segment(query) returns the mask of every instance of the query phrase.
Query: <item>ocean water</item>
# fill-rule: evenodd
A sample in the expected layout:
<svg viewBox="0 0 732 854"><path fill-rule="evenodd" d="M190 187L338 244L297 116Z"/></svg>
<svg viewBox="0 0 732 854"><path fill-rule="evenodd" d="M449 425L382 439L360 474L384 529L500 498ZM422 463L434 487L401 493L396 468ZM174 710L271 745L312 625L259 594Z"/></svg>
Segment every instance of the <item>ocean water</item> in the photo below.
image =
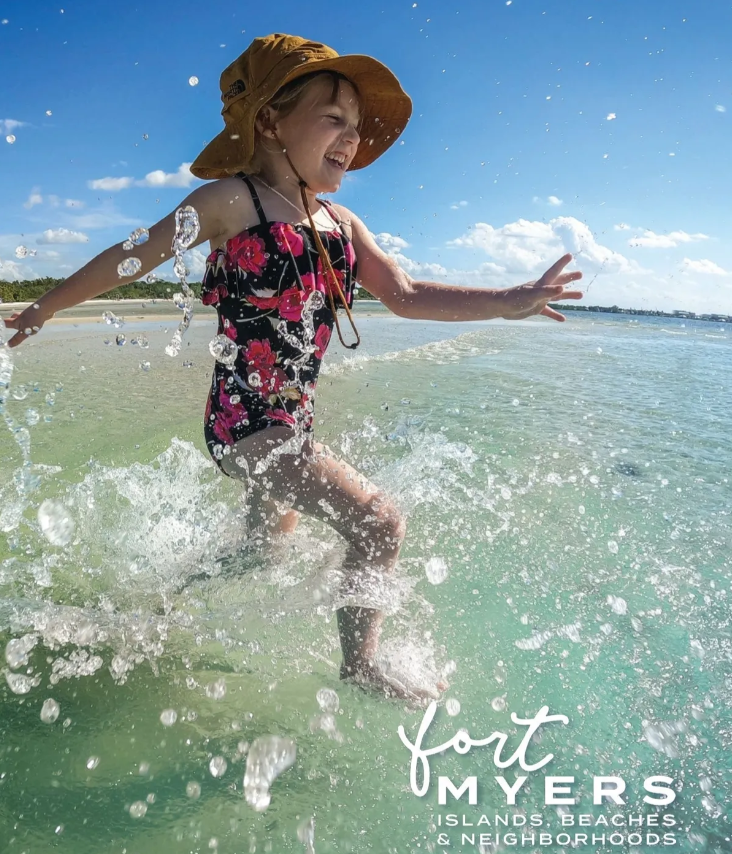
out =
<svg viewBox="0 0 732 854"><path fill-rule="evenodd" d="M216 331L212 315L199 311L178 359L163 353L176 322L154 318L125 324L126 345L115 345L116 330L79 318L78 326L50 327L16 351L6 415L29 432L14 434L0 423L0 647L6 651L0 688L0 851L89 853L290 852L575 851L556 838L568 816L674 816L675 845L662 845L620 826L620 840L576 845L579 851L729 852L732 736L731 533L730 439L732 328L692 321L569 312L567 322L419 323L360 308L356 318L364 345L353 356L333 341L318 386L316 433L330 448L392 494L409 521L396 579L382 591L387 617L381 659L393 673L419 683L441 673L450 681L424 745L442 744L463 728L476 740L503 731L515 749L526 731L510 715L529 720L544 706L569 720L541 728L527 750L532 763L554 754L542 770L497 769L491 746L431 757L433 784L421 799L410 790L409 753L396 734L401 724L413 741L425 710L376 696L338 681L340 654L328 583L342 553L338 536L324 524L303 517L295 537L269 557L231 558L243 544L245 503L240 485L219 475L205 449L201 422L212 365L207 343ZM272 783L267 809L252 808L243 784L248 748L265 735L294 741L295 763ZM506 832L484 821L539 814L552 843L480 840L478 833ZM478 778L478 803L438 802L437 775ZM625 804L592 805L593 777L622 777ZM677 799L668 807L644 804L644 780L657 774L669 777ZM571 805L545 805L544 776L574 777ZM60 501L71 526L46 529L41 503ZM512 806L494 778L528 776ZM449 812L466 826L447 827ZM130 343L144 333L150 346Z"/></svg>

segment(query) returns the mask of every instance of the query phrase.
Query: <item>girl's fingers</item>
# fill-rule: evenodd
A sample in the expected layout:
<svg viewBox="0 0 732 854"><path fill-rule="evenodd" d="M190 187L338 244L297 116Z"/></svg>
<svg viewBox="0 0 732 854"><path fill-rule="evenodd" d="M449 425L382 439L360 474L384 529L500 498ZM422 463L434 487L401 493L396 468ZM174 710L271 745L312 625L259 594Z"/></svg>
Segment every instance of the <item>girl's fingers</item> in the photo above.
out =
<svg viewBox="0 0 732 854"><path fill-rule="evenodd" d="M559 284L564 285L569 283L569 282L578 280L582 278L583 274L579 271L575 271L568 274L564 274L558 277L554 284Z"/></svg>
<svg viewBox="0 0 732 854"><path fill-rule="evenodd" d="M565 316L553 309L547 306L539 313L557 321L562 322L566 320Z"/></svg>
<svg viewBox="0 0 732 854"><path fill-rule="evenodd" d="M585 294L581 291L564 291L554 298L559 299L582 299Z"/></svg>
<svg viewBox="0 0 732 854"><path fill-rule="evenodd" d="M563 256L548 270L544 274L537 283L543 286L555 284L555 280L560 274L564 267L573 260L573 256L568 253Z"/></svg>

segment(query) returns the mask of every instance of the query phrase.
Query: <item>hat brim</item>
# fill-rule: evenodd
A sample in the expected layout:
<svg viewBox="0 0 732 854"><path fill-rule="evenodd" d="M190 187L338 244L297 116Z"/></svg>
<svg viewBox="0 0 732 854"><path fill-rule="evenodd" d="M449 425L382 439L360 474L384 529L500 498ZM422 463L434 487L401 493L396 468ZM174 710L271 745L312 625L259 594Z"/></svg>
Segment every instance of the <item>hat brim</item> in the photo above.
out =
<svg viewBox="0 0 732 854"><path fill-rule="evenodd" d="M359 131L361 139L355 156L347 171L359 170L372 163L392 145L403 131L412 113L412 102L393 73L384 65L372 57L361 55L346 55L305 63L292 71L277 82L276 89L268 94L258 103L253 103L243 118L231 123L206 146L190 167L191 174L206 180L225 178L251 167L254 150L254 123L257 111L285 84L301 76L318 71L336 71L347 77L357 87L362 103L362 119Z"/></svg>

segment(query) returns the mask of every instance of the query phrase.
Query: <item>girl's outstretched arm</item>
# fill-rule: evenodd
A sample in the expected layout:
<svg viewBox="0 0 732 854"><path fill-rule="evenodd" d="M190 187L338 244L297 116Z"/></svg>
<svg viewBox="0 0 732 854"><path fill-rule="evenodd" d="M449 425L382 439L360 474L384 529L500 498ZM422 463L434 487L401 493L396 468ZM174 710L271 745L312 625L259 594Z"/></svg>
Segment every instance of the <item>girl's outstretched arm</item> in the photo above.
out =
<svg viewBox="0 0 732 854"><path fill-rule="evenodd" d="M56 287L46 293L25 310L6 319L5 325L18 331L8 342L9 347L15 347L40 329L46 321L59 311L95 297L117 286L128 284L138 280L173 256L172 244L176 229L175 210L150 228L148 241L130 251L123 250L121 242L112 246L102 252ZM181 206L190 205L198 212L200 232L193 246L218 237L224 229L221 219L222 204L229 204L224 199L222 183L217 181L202 185L193 191L181 202ZM143 266L134 276L120 277L117 266L128 257L137 257Z"/></svg>
<svg viewBox="0 0 732 854"><path fill-rule="evenodd" d="M486 320L495 318L521 319L537 313L563 322L564 316L548 306L548 302L564 299L582 299L582 291L564 290L565 285L582 278L582 272L562 273L563 268L573 259L569 254L562 257L538 281L506 289L497 289L457 286L413 279L377 245L372 235L360 219L342 206L337 206L344 220L351 222L354 247L358 261L358 281L372 294L399 316L414 319L450 321Z"/></svg>

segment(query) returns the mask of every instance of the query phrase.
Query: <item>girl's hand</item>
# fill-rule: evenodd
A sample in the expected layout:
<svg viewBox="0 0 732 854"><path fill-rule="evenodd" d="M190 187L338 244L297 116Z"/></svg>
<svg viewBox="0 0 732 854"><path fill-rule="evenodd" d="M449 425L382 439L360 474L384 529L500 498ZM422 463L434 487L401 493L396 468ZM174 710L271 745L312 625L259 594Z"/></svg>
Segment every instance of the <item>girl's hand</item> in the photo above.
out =
<svg viewBox="0 0 732 854"><path fill-rule="evenodd" d="M38 333L48 319L54 315L47 315L39 303L33 303L40 306L37 309L32 305L25 309L21 312L17 312L5 319L5 327L17 330L16 334L6 343L9 348L13 348L17 346L30 336Z"/></svg>
<svg viewBox="0 0 732 854"><path fill-rule="evenodd" d="M566 254L555 263L539 280L508 289L502 294L506 309L501 316L506 319L516 320L539 314L544 315L560 322L565 321L566 317L548 306L548 302L563 299L580 299L584 296L582 291L571 290L565 291L564 286L571 282L582 278L582 273L578 271L567 274L560 273L573 258L572 254Z"/></svg>

